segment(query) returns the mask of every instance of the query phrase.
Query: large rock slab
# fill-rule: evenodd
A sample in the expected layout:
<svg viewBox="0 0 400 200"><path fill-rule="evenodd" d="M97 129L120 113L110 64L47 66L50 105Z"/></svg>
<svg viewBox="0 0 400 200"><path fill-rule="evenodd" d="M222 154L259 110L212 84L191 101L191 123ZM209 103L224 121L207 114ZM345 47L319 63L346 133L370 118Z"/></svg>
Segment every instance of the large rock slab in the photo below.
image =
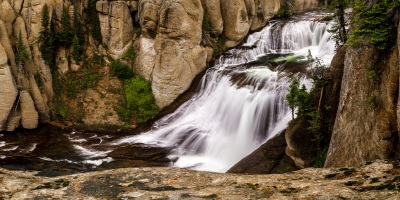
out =
<svg viewBox="0 0 400 200"><path fill-rule="evenodd" d="M5 199L65 199L70 200L97 199L144 199L239 199L243 200L252 199L400 199L399 185L397 181L399 175L398 162L384 162L380 161L359 169L317 169L311 168L298 171L288 174L260 175L242 175L205 172L174 168L134 168L118 169L50 178L46 177L35 176L36 172L11 171L0 168L0 179L2 183L0 187L1 197Z"/></svg>

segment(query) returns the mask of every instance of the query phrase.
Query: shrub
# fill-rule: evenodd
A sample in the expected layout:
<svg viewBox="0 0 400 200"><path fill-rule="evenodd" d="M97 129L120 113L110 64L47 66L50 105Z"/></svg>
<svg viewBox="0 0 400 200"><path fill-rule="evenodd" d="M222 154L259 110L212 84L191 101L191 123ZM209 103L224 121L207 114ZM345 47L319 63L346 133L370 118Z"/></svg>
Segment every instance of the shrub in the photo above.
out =
<svg viewBox="0 0 400 200"><path fill-rule="evenodd" d="M118 60L111 62L111 69L112 75L120 79L121 80L126 80L132 78L134 75L132 69L127 65Z"/></svg>
<svg viewBox="0 0 400 200"><path fill-rule="evenodd" d="M117 111L119 115L122 120L127 121L134 118L140 123L146 122L150 119L154 118L158 113L159 109L155 103L155 100L152 91L150 83L144 79L138 76L136 76L124 82L124 95L126 99L126 104L118 109Z"/></svg>

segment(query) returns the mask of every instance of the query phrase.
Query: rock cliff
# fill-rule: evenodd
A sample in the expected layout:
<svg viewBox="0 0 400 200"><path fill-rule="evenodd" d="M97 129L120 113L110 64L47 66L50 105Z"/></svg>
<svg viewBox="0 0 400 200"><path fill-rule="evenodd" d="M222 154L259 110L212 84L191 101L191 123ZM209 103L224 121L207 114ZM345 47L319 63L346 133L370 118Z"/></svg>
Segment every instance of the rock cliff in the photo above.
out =
<svg viewBox="0 0 400 200"><path fill-rule="evenodd" d="M346 52L344 66L344 72L337 115L325 166L327 167L348 166L361 166L367 162L377 159L385 159L399 156L399 102L398 98L399 92L399 46L400 30L395 17L390 23L394 23L396 28L391 32L390 48L382 51L373 45L369 45L364 42L357 46L351 45ZM369 1L370 5L377 3Z"/></svg>
<svg viewBox="0 0 400 200"><path fill-rule="evenodd" d="M282 3L289 2L292 10L300 12L317 7L317 0L229 0L140 0L110 1L88 0L48 0L42 1L0 0L0 49L1 83L0 130L12 131L21 124L25 128L35 128L40 123L46 123L55 118L60 117L64 120L73 124L78 122L93 126L100 124L121 126L127 123L118 118L118 102L124 101L124 96L117 90L122 90L122 83L112 77L109 68L111 61L121 59L132 68L132 70L150 82L157 105L162 109L169 105L181 94L189 88L195 76L206 68L206 63L223 50L240 44L249 32L262 28L280 9ZM51 63L42 56L43 11L47 4L51 32L55 35L55 49L50 53ZM23 63L18 61L20 52L19 43L25 46L26 59ZM72 35L82 37L73 45ZM75 32L71 34L61 32L71 28ZM134 51L133 55L125 56L130 49ZM71 41L65 41L69 36ZM66 24L72 26L66 28Z"/></svg>

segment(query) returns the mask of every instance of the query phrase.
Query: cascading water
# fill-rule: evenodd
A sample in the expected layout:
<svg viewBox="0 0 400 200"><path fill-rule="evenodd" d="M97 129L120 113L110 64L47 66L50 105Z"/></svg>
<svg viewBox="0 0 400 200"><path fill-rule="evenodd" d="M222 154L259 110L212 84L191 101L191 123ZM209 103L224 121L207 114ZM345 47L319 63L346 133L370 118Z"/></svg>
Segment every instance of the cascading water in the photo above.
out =
<svg viewBox="0 0 400 200"><path fill-rule="evenodd" d="M158 121L151 131L138 136L129 137L120 140L115 143L139 143L174 148L169 157L176 161L172 165L178 167L219 172L224 172L267 140L285 129L291 118L291 112L285 101L290 76L295 75L305 84L309 83L305 73L308 64L307 59L308 52L324 61L325 64L329 64L334 54L335 43L329 39L331 34L327 32L332 23L316 21L318 14L312 13L304 17L281 21L274 21L262 30L249 36L245 44L224 54L206 74L203 78L197 94L173 113Z"/></svg>

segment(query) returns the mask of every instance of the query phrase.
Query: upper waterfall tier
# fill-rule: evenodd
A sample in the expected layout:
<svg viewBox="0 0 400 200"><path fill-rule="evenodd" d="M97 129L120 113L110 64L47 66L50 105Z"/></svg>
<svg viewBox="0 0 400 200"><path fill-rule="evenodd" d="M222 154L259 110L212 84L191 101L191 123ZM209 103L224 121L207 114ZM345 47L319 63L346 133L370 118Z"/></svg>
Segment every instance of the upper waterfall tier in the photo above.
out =
<svg viewBox="0 0 400 200"><path fill-rule="evenodd" d="M151 145L174 147L170 156L175 161L172 166L204 170L222 172L227 170L242 158L250 153L267 140L285 129L291 118L291 111L288 107L285 99L290 77L294 75L300 79L302 83L309 83L305 72L308 66L307 56L310 49L313 56L324 60L325 64L329 65L334 53L335 43L329 39L331 35L327 30L332 26L330 22L315 21L316 15L309 15L309 17L272 22L262 30L249 36L245 44L229 51L219 58L215 66L209 69L204 77L196 95L173 113L159 120L151 131L138 136L134 136L117 141L115 144L127 143L143 143Z"/></svg>

